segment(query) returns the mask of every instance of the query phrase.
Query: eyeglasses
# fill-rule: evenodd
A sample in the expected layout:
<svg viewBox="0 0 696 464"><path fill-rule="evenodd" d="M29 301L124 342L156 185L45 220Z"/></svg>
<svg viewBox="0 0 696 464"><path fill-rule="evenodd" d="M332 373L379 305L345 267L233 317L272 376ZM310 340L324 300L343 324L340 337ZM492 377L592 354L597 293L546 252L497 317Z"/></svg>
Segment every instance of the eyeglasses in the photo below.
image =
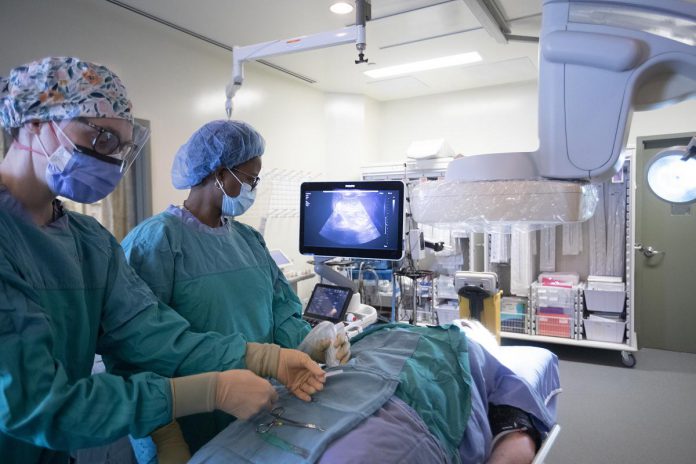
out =
<svg viewBox="0 0 696 464"><path fill-rule="evenodd" d="M249 179L251 179L251 183L250 184L252 192L255 188L256 188L260 181L260 177L249 174L236 168L233 168L229 169L228 167L228 170L233 171L235 171L245 176ZM239 181L238 177L237 180Z"/></svg>
<svg viewBox="0 0 696 464"><path fill-rule="evenodd" d="M87 126L96 131L96 135L92 138L91 145L91 150L86 147L80 147L88 154L113 164L121 164L121 172L125 172L130 167L137 157L145 143L149 137L149 130L140 124L134 123L132 141L121 143L120 137L114 131L92 123L84 118L75 118L76 121Z"/></svg>

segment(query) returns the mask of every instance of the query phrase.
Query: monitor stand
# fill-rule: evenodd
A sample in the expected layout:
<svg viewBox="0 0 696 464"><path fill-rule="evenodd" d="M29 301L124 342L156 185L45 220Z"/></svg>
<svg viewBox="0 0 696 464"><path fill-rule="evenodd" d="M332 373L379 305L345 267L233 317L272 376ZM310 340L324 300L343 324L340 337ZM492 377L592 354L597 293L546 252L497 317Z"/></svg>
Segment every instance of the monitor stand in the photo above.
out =
<svg viewBox="0 0 696 464"><path fill-rule="evenodd" d="M335 270L325 263L334 258L335 257L322 257L314 256L314 269L316 274L336 285L351 288L356 295L357 293L357 286L354 281Z"/></svg>

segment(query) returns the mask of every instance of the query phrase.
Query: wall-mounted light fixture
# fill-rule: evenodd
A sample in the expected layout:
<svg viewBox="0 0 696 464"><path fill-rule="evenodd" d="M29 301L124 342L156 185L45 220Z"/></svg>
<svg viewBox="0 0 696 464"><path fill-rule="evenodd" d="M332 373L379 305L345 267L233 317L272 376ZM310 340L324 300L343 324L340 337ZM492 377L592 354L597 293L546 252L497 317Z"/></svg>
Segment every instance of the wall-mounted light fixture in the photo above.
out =
<svg viewBox="0 0 696 464"><path fill-rule="evenodd" d="M696 202L696 137L694 137L686 147L678 146L665 149L659 152L648 162L645 172L648 187L657 197L668 203L686 205Z"/></svg>

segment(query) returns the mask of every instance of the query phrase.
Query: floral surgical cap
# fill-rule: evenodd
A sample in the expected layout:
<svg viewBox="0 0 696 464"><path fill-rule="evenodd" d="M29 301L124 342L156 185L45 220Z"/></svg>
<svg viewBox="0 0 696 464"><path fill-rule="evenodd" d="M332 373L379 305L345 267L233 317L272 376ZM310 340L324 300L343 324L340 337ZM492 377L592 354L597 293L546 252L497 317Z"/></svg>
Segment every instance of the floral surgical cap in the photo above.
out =
<svg viewBox="0 0 696 464"><path fill-rule="evenodd" d="M8 78L0 78L0 124L7 128L19 127L27 122L35 120L44 121L69 119L77 117L97 117L126 119L132 122L131 105L122 82L113 72L101 65L81 60L74 57L49 57L12 69Z"/></svg>
<svg viewBox="0 0 696 464"><path fill-rule="evenodd" d="M232 168L264 154L265 142L263 138L252 126L240 121L215 120L206 124L196 131L185 144L181 146L175 156L171 172L173 186L178 189L187 189L199 184L202 180L221 166Z"/></svg>

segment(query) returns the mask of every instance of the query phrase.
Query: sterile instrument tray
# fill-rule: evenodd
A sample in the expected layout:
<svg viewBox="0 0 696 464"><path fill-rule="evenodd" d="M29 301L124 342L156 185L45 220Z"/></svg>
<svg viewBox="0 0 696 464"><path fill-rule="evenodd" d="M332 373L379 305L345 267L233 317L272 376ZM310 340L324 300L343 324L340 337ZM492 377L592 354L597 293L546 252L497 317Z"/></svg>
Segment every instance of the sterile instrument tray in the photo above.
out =
<svg viewBox="0 0 696 464"><path fill-rule="evenodd" d="M420 183L415 186L410 197L411 210L415 221L423 224L472 223L487 223L492 221L514 223L522 222L540 224L546 223L553 224L585 221L592 216L598 201L597 187L592 184L581 182L542 180L517 180L472 182L439 180Z"/></svg>

